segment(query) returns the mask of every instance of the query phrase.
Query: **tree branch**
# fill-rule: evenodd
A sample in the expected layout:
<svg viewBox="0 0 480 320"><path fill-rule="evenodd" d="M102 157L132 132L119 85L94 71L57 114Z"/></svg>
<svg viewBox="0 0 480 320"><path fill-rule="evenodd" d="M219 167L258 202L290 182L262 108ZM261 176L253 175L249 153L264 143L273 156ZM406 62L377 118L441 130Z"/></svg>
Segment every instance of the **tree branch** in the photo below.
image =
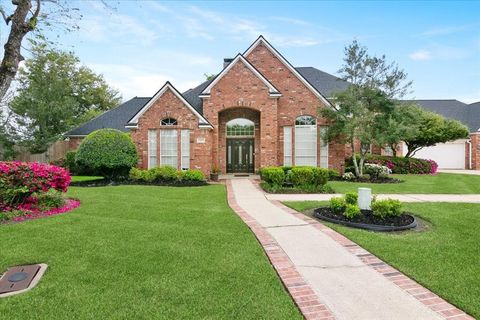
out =
<svg viewBox="0 0 480 320"><path fill-rule="evenodd" d="M8 25L12 18L12 15L8 16L5 13L4 9L1 6L0 8L0 12L3 18L7 25Z"/></svg>

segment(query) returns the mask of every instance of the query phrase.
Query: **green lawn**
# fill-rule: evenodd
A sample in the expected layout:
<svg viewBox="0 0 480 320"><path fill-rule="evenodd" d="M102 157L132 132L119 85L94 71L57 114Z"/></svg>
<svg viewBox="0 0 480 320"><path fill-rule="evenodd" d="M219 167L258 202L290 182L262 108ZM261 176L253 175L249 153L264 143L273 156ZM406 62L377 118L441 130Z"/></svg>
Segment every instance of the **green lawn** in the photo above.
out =
<svg viewBox="0 0 480 320"><path fill-rule="evenodd" d="M377 233L326 223L328 225L416 280L442 297L476 317L480 317L480 305L479 301L480 293L480 234L479 230L480 218L480 204L442 203L421 203L419 204L404 204L405 209L430 222L431 226L424 232L413 231L398 233ZM286 202L285 204L299 211L315 208L326 203L308 201L304 202Z"/></svg>
<svg viewBox="0 0 480 320"><path fill-rule="evenodd" d="M337 193L344 193L350 191L355 191L360 187L365 187L372 188L372 193L393 193L442 194L471 194L480 193L480 176L461 174L440 173L435 175L393 175L391 176L406 181L402 183L386 184L360 183L337 181L328 182Z"/></svg>
<svg viewBox="0 0 480 320"><path fill-rule="evenodd" d="M82 203L78 209L65 214L18 224L0 226L0 273L9 266L43 262L50 266L37 287L27 293L0 300L0 319L273 319L301 319L300 314L279 280L260 246L247 227L227 206L224 185L213 186L182 188L143 186L128 186L85 188L71 188L69 195L80 199Z"/></svg>
<svg viewBox="0 0 480 320"><path fill-rule="evenodd" d="M103 179L103 177L97 176L72 176L72 182L77 182L88 181L99 180Z"/></svg>

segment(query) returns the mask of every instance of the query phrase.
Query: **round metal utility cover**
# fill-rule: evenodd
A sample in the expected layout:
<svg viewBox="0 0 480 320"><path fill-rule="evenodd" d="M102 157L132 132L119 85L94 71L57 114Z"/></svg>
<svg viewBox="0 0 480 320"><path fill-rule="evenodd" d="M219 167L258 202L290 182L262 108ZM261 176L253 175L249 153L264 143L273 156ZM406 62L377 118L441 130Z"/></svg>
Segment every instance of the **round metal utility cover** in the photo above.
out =
<svg viewBox="0 0 480 320"><path fill-rule="evenodd" d="M9 282L17 282L25 280L28 276L28 273L24 272L17 272L10 276L8 279Z"/></svg>

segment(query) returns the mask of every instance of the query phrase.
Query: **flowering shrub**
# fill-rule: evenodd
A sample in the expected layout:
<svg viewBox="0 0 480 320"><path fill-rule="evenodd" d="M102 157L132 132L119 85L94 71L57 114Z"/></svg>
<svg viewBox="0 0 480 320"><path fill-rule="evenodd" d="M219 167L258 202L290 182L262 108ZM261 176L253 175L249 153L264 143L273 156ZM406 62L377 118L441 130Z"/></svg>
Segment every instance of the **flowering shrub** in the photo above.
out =
<svg viewBox="0 0 480 320"><path fill-rule="evenodd" d="M364 172L368 174L372 177L375 178L382 177L386 177L393 172L392 171L388 166L374 163L366 163L364 166Z"/></svg>
<svg viewBox="0 0 480 320"><path fill-rule="evenodd" d="M366 157L366 163L375 164L388 167L395 174L433 174L437 173L438 165L434 160L429 160L413 158L396 157L375 155L370 155ZM352 158L347 159L347 164L346 171L353 171L353 167Z"/></svg>
<svg viewBox="0 0 480 320"><path fill-rule="evenodd" d="M12 209L29 209L21 207L32 205L36 196L47 192L52 189L61 192L66 192L71 180L69 173L65 169L52 165L37 163L15 162L0 162L0 211L8 211Z"/></svg>

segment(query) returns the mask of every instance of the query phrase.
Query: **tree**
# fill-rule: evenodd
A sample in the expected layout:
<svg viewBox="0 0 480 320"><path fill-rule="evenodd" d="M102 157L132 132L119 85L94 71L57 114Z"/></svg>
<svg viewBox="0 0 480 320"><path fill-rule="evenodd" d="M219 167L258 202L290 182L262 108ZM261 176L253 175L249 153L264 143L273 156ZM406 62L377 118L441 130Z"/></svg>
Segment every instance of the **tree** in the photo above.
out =
<svg viewBox="0 0 480 320"><path fill-rule="evenodd" d="M359 177L363 175L363 166L365 158L373 144L383 145L397 134L388 131L389 125L394 119L393 115L398 98L406 94L411 86L411 82L406 82L407 74L394 63L387 63L385 56L377 57L368 55L366 48L361 46L356 40L345 48L344 64L339 72L343 80L350 82L350 86L344 91L334 95L334 102L336 106L334 109L322 108L320 112L323 116L331 121L327 135L329 140L338 139L350 145L352 149L352 158L355 170L355 174ZM361 160L357 161L355 154L357 150ZM360 145L360 151L355 148L358 141ZM386 138L387 131L391 138Z"/></svg>
<svg viewBox="0 0 480 320"><path fill-rule="evenodd" d="M411 157L415 155L415 153L425 147L432 146L437 144L468 137L469 131L467 127L457 120L446 119L442 116L426 110L416 105L410 105L398 108L402 111L410 115L410 126L416 129L407 133L402 139L405 143L408 149L405 157Z"/></svg>
<svg viewBox="0 0 480 320"><path fill-rule="evenodd" d="M64 25L68 31L78 26L74 25L68 25L67 21L74 17L69 13L78 11L78 9L71 7L69 1L55 0L11 0L13 13L7 14L7 7L4 5L0 5L0 13L4 20L6 25L10 25L10 32L4 47L4 52L2 60L0 64L0 100L4 97L9 89L15 77L18 70L19 64L24 58L21 53L22 42L28 33L37 32L36 36L44 41L42 33L42 27L48 27L58 24Z"/></svg>
<svg viewBox="0 0 480 320"><path fill-rule="evenodd" d="M102 76L96 74L88 68L81 65L78 58L72 53L52 49L43 44L34 46L32 50L32 58L26 60L25 67L19 69L17 94L10 104L10 108L19 118L18 122L24 130L23 140L32 152L44 152L50 144L58 139L61 134L101 113L114 107L122 101L119 92L109 87Z"/></svg>

